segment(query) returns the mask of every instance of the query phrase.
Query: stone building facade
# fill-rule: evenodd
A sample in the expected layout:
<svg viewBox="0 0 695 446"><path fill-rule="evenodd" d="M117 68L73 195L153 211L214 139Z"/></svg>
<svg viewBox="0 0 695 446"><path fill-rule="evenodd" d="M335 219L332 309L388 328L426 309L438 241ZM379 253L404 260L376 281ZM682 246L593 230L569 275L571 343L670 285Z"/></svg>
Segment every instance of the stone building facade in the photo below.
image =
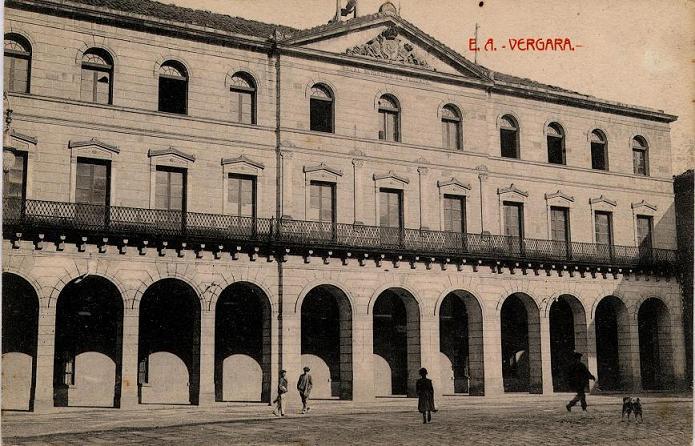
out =
<svg viewBox="0 0 695 446"><path fill-rule="evenodd" d="M226 401L271 401L280 368L295 378L306 364L313 369L316 397L366 401L378 396L412 394L419 367L427 367L439 394L493 395L516 391L543 393L567 390L563 369L572 351L580 351L598 379L598 390L676 389L686 381L682 313L676 269L676 234L669 126L675 115L608 101L492 71L471 62L400 17L389 2L376 13L302 30L156 3L113 0L11 0L5 10L5 80L7 119L4 136L3 287L3 408L28 409L57 406L132 406L142 403L209 404Z"/></svg>

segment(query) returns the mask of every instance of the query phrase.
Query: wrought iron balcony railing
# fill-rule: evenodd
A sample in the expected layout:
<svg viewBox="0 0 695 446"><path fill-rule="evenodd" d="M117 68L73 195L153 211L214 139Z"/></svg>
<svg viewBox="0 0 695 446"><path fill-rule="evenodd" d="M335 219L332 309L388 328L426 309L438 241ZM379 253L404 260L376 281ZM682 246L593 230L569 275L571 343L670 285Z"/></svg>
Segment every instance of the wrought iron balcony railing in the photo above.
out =
<svg viewBox="0 0 695 446"><path fill-rule="evenodd" d="M213 243L243 243L282 248L347 250L379 253L524 262L549 262L568 263L597 266L635 267L673 269L677 264L676 251L645 247L635 247L576 242L567 242L493 235L463 233L283 219L271 219L189 212L31 200L3 199L3 223L6 230L33 232L55 232L130 238L138 237L165 240L181 239Z"/></svg>

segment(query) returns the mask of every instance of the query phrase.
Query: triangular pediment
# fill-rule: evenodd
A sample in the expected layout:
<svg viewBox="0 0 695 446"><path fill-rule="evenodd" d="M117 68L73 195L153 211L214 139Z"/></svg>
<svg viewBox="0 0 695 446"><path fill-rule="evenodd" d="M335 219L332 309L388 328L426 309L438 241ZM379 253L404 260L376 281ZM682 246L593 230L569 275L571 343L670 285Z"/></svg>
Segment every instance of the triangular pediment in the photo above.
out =
<svg viewBox="0 0 695 446"><path fill-rule="evenodd" d="M320 172L324 172L338 176L343 176L343 171L339 169L329 166L324 163L317 164L319 165L304 166L304 173Z"/></svg>
<svg viewBox="0 0 695 446"><path fill-rule="evenodd" d="M396 67L413 68L427 72L454 75L486 81L490 80L488 70L475 64L396 14L388 14L384 12L324 25L295 33L281 43L290 46L334 54L348 60L370 62Z"/></svg>
<svg viewBox="0 0 695 446"><path fill-rule="evenodd" d="M109 152L113 153L118 154L120 151L117 146L102 141L96 138L92 138L88 140L70 140L67 146L71 149L88 148L97 148Z"/></svg>
<svg viewBox="0 0 695 446"><path fill-rule="evenodd" d="M384 174L374 174L372 178L376 181L385 180L394 180L401 183L405 184L409 184L409 179L403 176L397 174L390 170Z"/></svg>
<svg viewBox="0 0 695 446"><path fill-rule="evenodd" d="M220 161L222 165L242 165L250 168L259 169L264 169L264 164L260 162L251 159L242 154L240 156L233 158L224 158Z"/></svg>
<svg viewBox="0 0 695 446"><path fill-rule="evenodd" d="M168 156L187 162L194 162L196 157L192 154L189 154L178 149L173 147L163 149L149 149L148 154L149 158L159 157L163 157Z"/></svg>

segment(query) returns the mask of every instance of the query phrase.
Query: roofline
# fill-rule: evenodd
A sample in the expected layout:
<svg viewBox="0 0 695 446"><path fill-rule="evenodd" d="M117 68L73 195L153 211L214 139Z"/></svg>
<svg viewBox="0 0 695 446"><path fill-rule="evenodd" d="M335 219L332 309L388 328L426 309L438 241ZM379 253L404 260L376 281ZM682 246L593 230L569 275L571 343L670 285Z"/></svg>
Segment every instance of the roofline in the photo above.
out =
<svg viewBox="0 0 695 446"><path fill-rule="evenodd" d="M533 99L598 111L666 123L675 122L679 117L662 111L565 92L552 91L540 87L521 85L494 79L494 71L475 64L399 16L377 13L369 16L363 16L352 20L365 20L345 26L350 20L334 27L322 25L314 32L307 30L297 32L298 38L287 37L277 49L288 54L300 55L389 70L456 83L461 83L500 94ZM301 42L314 41L332 34L342 33L388 21L392 22L419 39L429 43L442 54L480 77L474 78L409 67L386 62L291 46ZM116 26L171 35L175 37L187 37L194 40L201 40L213 44L243 47L258 51L269 52L275 43L271 36L264 38L228 32L217 29L106 8L101 8L65 0L6 0L5 6L20 9L36 10L51 15L57 15L84 20L99 21L108 20Z"/></svg>

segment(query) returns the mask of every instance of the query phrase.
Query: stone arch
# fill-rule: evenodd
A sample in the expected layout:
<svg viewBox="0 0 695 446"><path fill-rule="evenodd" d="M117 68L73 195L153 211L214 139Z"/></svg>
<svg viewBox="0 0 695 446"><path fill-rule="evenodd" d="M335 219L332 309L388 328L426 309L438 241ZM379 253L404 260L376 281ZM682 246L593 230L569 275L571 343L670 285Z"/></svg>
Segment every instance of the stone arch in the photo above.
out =
<svg viewBox="0 0 695 446"><path fill-rule="evenodd" d="M596 310L601 301L606 297L611 296L621 301L627 310L631 306L629 300L625 297L623 293L617 290L605 290L603 289L597 293L593 299L591 309L590 320L595 320ZM631 316L636 317L636 312L633 312Z"/></svg>
<svg viewBox="0 0 695 446"><path fill-rule="evenodd" d="M175 271L172 273L162 274L157 268L154 273L152 271L148 271L149 276L147 280L140 280L141 283L135 291L133 297L133 304L132 309L138 309L143 295L150 287L161 280L170 279L176 279L182 281L192 288L196 295L197 295L201 311L205 311L205 304L202 297L205 295L205 290L202 286L202 282L195 277Z"/></svg>
<svg viewBox="0 0 695 446"><path fill-rule="evenodd" d="M214 351L214 365L215 397L216 401L257 401L269 403L271 398L272 301L261 287L247 281L236 281L224 288L215 301L215 306L209 309L215 313Z"/></svg>
<svg viewBox="0 0 695 446"><path fill-rule="evenodd" d="M40 301L36 285L22 275L13 272L3 271L2 320L2 409L33 411L36 387L36 381Z"/></svg>
<svg viewBox="0 0 695 446"><path fill-rule="evenodd" d="M390 88L382 88L377 91L374 97L373 102L374 111L378 111L379 107L378 103L381 97L385 95L391 96L397 100L399 108L402 113L406 104L406 100L404 100L404 95L400 93L394 89Z"/></svg>
<svg viewBox="0 0 695 446"><path fill-rule="evenodd" d="M42 293L46 287L41 286L31 273L12 267L4 265L2 269L2 273L12 274L19 277L28 283L33 289L36 295L38 300L37 305L40 307L45 306L41 303L45 301L42 297Z"/></svg>
<svg viewBox="0 0 695 446"><path fill-rule="evenodd" d="M631 322L629 307L624 300L614 294L610 294L599 299L595 306L592 322L594 326L596 346L597 368L597 380L601 390L626 390L630 388L635 377L631 358L632 354L630 326Z"/></svg>
<svg viewBox="0 0 695 446"><path fill-rule="evenodd" d="M260 78L256 72L248 67L236 67L238 68L233 68L227 71L225 75L224 84L225 88L230 88L229 80L236 74L241 73L247 76L255 83L256 90L257 97L260 91L259 84L259 80Z"/></svg>
<svg viewBox="0 0 695 446"><path fill-rule="evenodd" d="M548 320L550 344L551 377L554 391L570 391L571 387L566 372L573 359L573 352L583 353L582 361L586 363L589 351L588 338L588 327L585 308L580 299L572 293L556 293L548 300L545 310L545 316Z"/></svg>
<svg viewBox="0 0 695 446"><path fill-rule="evenodd" d="M198 404L200 387L200 359L202 304L199 292L187 281L180 277L165 277L153 282L144 292L139 302L138 354L139 374L138 385L140 403Z"/></svg>
<svg viewBox="0 0 695 446"><path fill-rule="evenodd" d="M113 284L118 291L123 303L123 308L126 308L129 294L127 289L117 276L108 272L103 266L108 264L104 261L100 261L88 261L86 264L86 270L80 267L79 262L72 263L58 279L50 289L47 299L47 306L50 307L55 304L65 286L80 278L85 279L90 276L97 276L107 280Z"/></svg>
<svg viewBox="0 0 695 446"><path fill-rule="evenodd" d="M433 316L438 316L440 308L443 301L450 293L459 290L464 291L473 297L477 302L480 308L482 316L485 320L486 312L484 301L478 292L469 287L463 286L453 285L448 287L442 292L440 293L434 306L434 311Z"/></svg>
<svg viewBox="0 0 695 446"><path fill-rule="evenodd" d="M438 312L439 342L439 352L447 359L440 364L442 368L440 381L445 393L467 393L471 395L484 395L484 369L483 326L484 314L481 302L477 296L465 289L456 288L446 292L440 299L436 307L435 316ZM453 378L453 382L446 382L444 373L449 375L449 381ZM443 310L442 306L446 301L447 305Z"/></svg>
<svg viewBox="0 0 695 446"><path fill-rule="evenodd" d="M510 110L506 110L506 111L499 113L496 118L496 128L498 131L501 127L501 122L503 117L507 116L511 116L514 120L517 126L517 132L521 132L522 127L521 120L516 112ZM548 121L551 122L553 121Z"/></svg>
<svg viewBox="0 0 695 446"><path fill-rule="evenodd" d="M22 29L18 29L16 25L11 21L9 21L9 25L4 31L4 36L7 36L9 34L15 34L20 36L25 39L31 45L32 58L36 50L36 41L32 38L30 33L27 32Z"/></svg>
<svg viewBox="0 0 695 446"><path fill-rule="evenodd" d="M352 399L353 389L353 336L355 316L352 298L343 287L325 280L317 284L313 283L311 288L305 287L297 301L300 324L301 355L302 363L309 366L318 373L323 369L326 375L322 381L315 374L314 387L317 397L322 398L338 397L347 400Z"/></svg>
<svg viewBox="0 0 695 446"><path fill-rule="evenodd" d="M220 294L224 289L233 284L239 282L245 282L256 286L262 290L268 298L271 306L271 310L273 315L277 314L277 301L275 295L271 290L273 289L262 276L258 270L252 270L248 268L244 268L240 270L229 270L217 271L213 277L212 281L203 289L208 290L201 294L208 311L212 311L215 307ZM252 271L257 273L254 275L250 274Z"/></svg>
<svg viewBox="0 0 695 446"><path fill-rule="evenodd" d="M424 311L423 310L423 304L421 299L416 291L410 286L404 283L398 282L391 282L393 283L384 284L378 287L369 299L367 307L367 314L372 314L374 305L378 297L385 291L391 288L399 288L404 290L410 294L414 298L420 312Z"/></svg>
<svg viewBox="0 0 695 446"><path fill-rule="evenodd" d="M637 314L636 318L638 327L641 387L646 390L670 390L674 388L674 370L673 333L672 322L673 313L665 301L659 297L649 297L641 300L637 307Z"/></svg>
<svg viewBox="0 0 695 446"><path fill-rule="evenodd" d="M120 407L122 372L123 321L125 307L121 289L107 277L97 272L79 276L63 286L56 301L54 364L54 405L61 406Z"/></svg>
<svg viewBox="0 0 695 446"><path fill-rule="evenodd" d="M536 300L526 293L517 291L505 297L498 303L501 331L501 341L502 363L504 390L508 392L518 392L541 393L543 388L542 381L541 330L540 309Z"/></svg>
<svg viewBox="0 0 695 446"><path fill-rule="evenodd" d="M305 285L299 294L294 306L294 312L299 314L303 302L307 294L315 288L319 286L326 285L334 287L342 292L348 300L352 314L355 314L356 310L354 297L348 290L347 286L340 282L332 279L324 278L316 278Z"/></svg>
<svg viewBox="0 0 695 446"><path fill-rule="evenodd" d="M438 120L442 118L442 112L445 106L449 105L454 107L458 111L460 119L463 123L464 119L464 108L458 100L452 97L448 97L444 100L441 100L438 105L436 115Z"/></svg>
<svg viewBox="0 0 695 446"><path fill-rule="evenodd" d="M332 96L334 103L336 103L338 99L338 90L334 83L328 80L323 77L316 77L318 78L313 78L308 81L305 86L304 91L305 98L308 99L311 97L311 90L314 85L322 85L328 88Z"/></svg>
<svg viewBox="0 0 695 446"><path fill-rule="evenodd" d="M171 54L164 55L160 55L157 59L154 64L153 71L153 76L156 80L159 76L159 72L160 66L164 63L168 61L174 61L179 63L185 68L189 85L193 77L193 72L190 65L186 62L184 58Z"/></svg>
<svg viewBox="0 0 695 446"><path fill-rule="evenodd" d="M391 374L391 389L381 389L375 388L375 395L380 396L399 394L405 394L409 396L415 396L415 384L418 378L418 371L421 366L421 306L413 292L402 286L395 285L380 288L369 305L373 324L373 352L375 356L374 361L378 363L376 357L380 356L389 363ZM378 370L375 370L375 382L384 382L383 377L377 376Z"/></svg>
<svg viewBox="0 0 695 446"><path fill-rule="evenodd" d="M83 41L80 45L76 52L75 63L78 67L81 65L83 56L85 52L91 49L99 49L105 51L111 58L113 62L114 66L114 72L115 72L119 63L117 53L108 45L104 42L98 42L94 41L89 43Z"/></svg>

